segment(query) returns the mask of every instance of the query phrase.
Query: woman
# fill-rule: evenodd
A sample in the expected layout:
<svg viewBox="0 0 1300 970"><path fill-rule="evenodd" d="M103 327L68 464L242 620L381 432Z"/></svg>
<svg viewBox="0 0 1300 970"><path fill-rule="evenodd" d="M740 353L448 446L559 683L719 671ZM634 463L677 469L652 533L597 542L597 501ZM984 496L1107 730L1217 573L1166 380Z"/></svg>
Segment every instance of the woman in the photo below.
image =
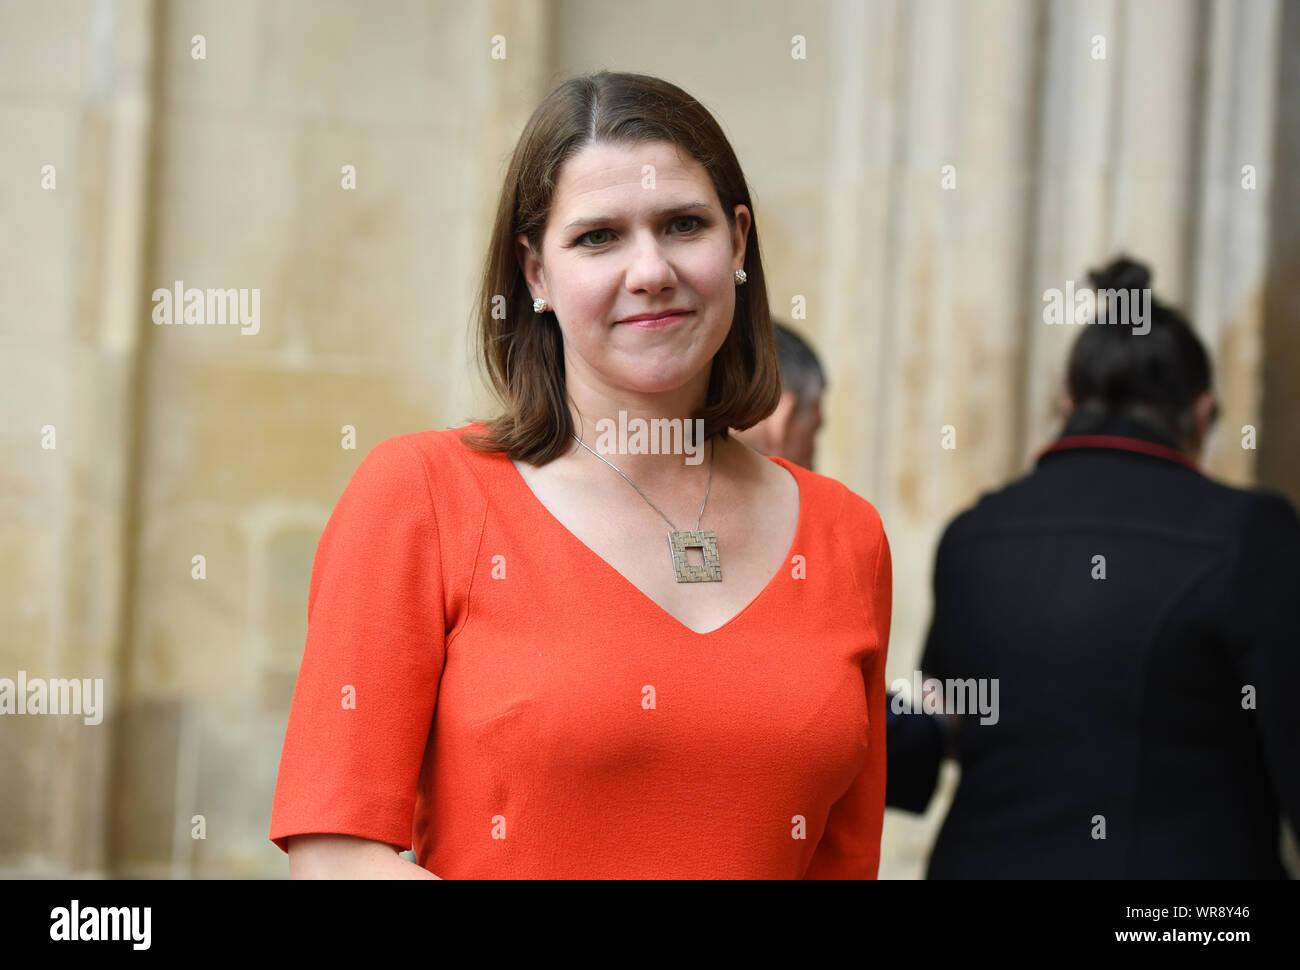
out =
<svg viewBox="0 0 1300 970"><path fill-rule="evenodd" d="M934 615L921 668L944 683L997 683L1000 703L994 717L959 710L956 755L961 764L960 782L929 861L928 878L1281 879L1280 818L1300 826L1300 710L1293 695L1300 676L1300 520L1286 498L1262 489L1237 489L1207 478L1196 465L1216 415L1210 358L1183 314L1153 299L1140 322L1129 298L1129 319L1112 310L1079 335L1069 359L1067 424L1027 476L983 498L948 525L936 556ZM1091 277L1099 292L1149 293L1152 275L1139 263L1121 258Z"/></svg>
<svg viewBox="0 0 1300 970"><path fill-rule="evenodd" d="M292 705L273 810L271 839L290 855L291 875L481 878L875 877L884 802L884 671L892 596L888 546L875 508L840 484L779 459L765 459L727 435L773 411L780 386L752 208L743 173L715 119L683 91L654 77L604 72L564 83L542 102L522 134L505 179L483 279L478 323L482 356L504 413L466 428L401 436L381 443L361 463L322 535L311 582L307 645ZM612 448L619 437L600 430L639 422L678 421L676 449ZM413 843L418 866L396 854Z"/></svg>

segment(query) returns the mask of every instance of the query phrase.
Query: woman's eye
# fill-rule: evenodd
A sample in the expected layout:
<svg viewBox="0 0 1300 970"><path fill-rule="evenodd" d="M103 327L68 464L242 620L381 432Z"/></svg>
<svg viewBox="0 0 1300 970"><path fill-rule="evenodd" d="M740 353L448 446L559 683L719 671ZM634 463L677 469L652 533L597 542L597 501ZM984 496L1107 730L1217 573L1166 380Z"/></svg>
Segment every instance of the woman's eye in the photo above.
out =
<svg viewBox="0 0 1300 970"><path fill-rule="evenodd" d="M593 239L592 237L610 233L609 229L597 229L588 232L577 238L576 243L582 246L591 247L598 247L608 242L608 239ZM705 220L695 216L686 216L673 219L671 225L676 226L682 223L687 223L686 228L680 230L680 234L690 233L705 225Z"/></svg>

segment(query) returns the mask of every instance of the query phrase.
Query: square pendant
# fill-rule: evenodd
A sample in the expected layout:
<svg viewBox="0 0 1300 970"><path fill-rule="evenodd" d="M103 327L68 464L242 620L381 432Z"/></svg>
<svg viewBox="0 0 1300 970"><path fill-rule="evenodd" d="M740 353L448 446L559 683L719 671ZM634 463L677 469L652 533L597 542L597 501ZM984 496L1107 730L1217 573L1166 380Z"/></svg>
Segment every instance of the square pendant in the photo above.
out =
<svg viewBox="0 0 1300 970"><path fill-rule="evenodd" d="M722 581L722 576L716 533L712 530L704 530L696 531L678 530L669 532L670 552L677 582L705 582ZM704 562L702 566L693 564L687 560L686 548L698 548L702 551Z"/></svg>

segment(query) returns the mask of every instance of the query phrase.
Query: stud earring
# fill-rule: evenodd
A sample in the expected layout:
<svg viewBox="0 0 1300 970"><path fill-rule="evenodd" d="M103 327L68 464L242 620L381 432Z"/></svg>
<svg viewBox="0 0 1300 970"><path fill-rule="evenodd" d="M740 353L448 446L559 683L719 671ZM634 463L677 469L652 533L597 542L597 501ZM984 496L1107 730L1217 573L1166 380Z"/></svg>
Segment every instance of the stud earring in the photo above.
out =
<svg viewBox="0 0 1300 970"><path fill-rule="evenodd" d="M747 275L743 269L737 269L734 274L735 284L740 285L745 283L747 279Z"/></svg>
<svg viewBox="0 0 1300 970"><path fill-rule="evenodd" d="M536 298L533 302L533 310L535 314L540 314L546 312L549 308L547 301L543 298Z"/></svg>

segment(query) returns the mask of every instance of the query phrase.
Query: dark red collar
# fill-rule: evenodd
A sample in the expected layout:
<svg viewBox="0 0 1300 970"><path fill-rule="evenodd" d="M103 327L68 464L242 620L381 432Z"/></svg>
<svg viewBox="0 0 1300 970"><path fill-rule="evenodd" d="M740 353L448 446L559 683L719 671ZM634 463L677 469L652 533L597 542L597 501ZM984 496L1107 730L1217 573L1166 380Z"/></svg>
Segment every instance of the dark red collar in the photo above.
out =
<svg viewBox="0 0 1300 970"><path fill-rule="evenodd" d="M1112 435L1073 435L1060 438L1039 453L1037 460L1052 452L1088 448L1101 448L1121 450L1145 454L1175 462L1196 471L1200 470L1196 462L1183 452L1167 446L1134 438Z"/></svg>

